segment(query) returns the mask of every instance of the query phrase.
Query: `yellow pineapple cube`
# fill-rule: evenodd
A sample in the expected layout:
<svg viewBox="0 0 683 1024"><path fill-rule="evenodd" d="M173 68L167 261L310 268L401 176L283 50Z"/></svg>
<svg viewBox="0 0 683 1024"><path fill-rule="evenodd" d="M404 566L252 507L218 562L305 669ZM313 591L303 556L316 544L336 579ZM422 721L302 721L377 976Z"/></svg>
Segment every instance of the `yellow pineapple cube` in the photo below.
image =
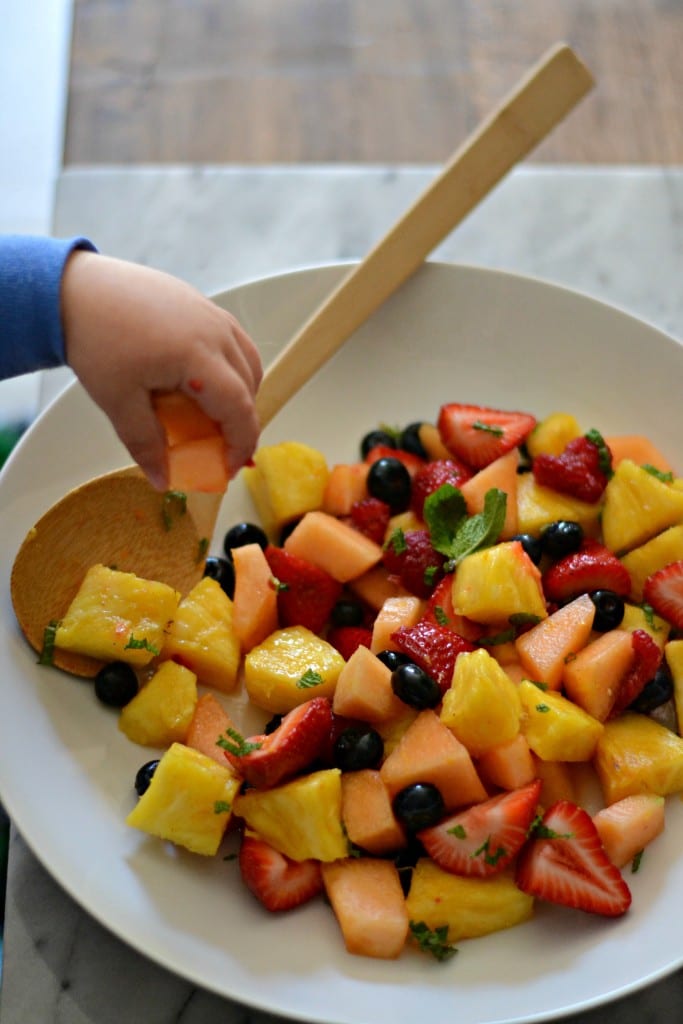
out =
<svg viewBox="0 0 683 1024"><path fill-rule="evenodd" d="M630 595L633 601L640 602L643 598L643 588L648 576L674 561L683 560L683 525L677 525L664 530L656 536L622 556L621 561L631 576L631 590Z"/></svg>
<svg viewBox="0 0 683 1024"><path fill-rule="evenodd" d="M671 627L667 621L655 613L652 609L629 603L625 603L623 619L620 628L629 632L633 632L637 629L646 631L658 645L663 649L668 639Z"/></svg>
<svg viewBox="0 0 683 1024"><path fill-rule="evenodd" d="M595 752L595 765L606 803L611 804L627 796L639 793L651 793L662 796L683 790L683 739L675 733L647 716L634 713L627 713L606 723Z"/></svg>
<svg viewBox="0 0 683 1024"><path fill-rule="evenodd" d="M106 661L123 661L135 666L146 666L161 649L166 627L175 614L180 595L168 585L140 578L132 573L118 571L99 564L89 569L77 593L56 631L55 644L59 648Z"/></svg>
<svg viewBox="0 0 683 1024"><path fill-rule="evenodd" d="M495 875L489 878L462 877L445 871L428 858L420 858L414 869L406 904L411 925L424 924L431 930L448 926L447 939L449 943L485 935L517 925L529 919L533 911L533 898L519 890L511 877L506 874Z"/></svg>
<svg viewBox="0 0 683 1024"><path fill-rule="evenodd" d="M536 425L526 440L526 445L529 455L533 458L541 454L558 455L562 453L569 442L580 436L582 432L576 419L572 414L557 412L549 415Z"/></svg>
<svg viewBox="0 0 683 1024"><path fill-rule="evenodd" d="M175 742L184 742L198 699L195 673L180 665L169 661L163 664L141 690L122 710L118 722L119 728L131 741L145 746L166 747Z"/></svg>
<svg viewBox="0 0 683 1024"><path fill-rule="evenodd" d="M174 618L167 631L161 654L162 658L175 658L194 672L200 683L225 692L231 691L235 686L240 660L240 644L233 627L233 603L215 580L205 577L197 583L179 605Z"/></svg>
<svg viewBox="0 0 683 1024"><path fill-rule="evenodd" d="M455 571L452 588L452 601L455 612L480 623L507 625L511 616L521 615L532 616L540 620L546 617L547 611L541 585L541 574L517 540L500 543L465 557Z"/></svg>
<svg viewBox="0 0 683 1024"><path fill-rule="evenodd" d="M571 520L579 522L587 535L594 536L598 533L601 504L584 502L537 484L532 473L524 473L519 478L517 488L517 498L518 532L538 536L544 527L557 520Z"/></svg>
<svg viewBox="0 0 683 1024"><path fill-rule="evenodd" d="M622 459L605 488L602 518L602 528L605 544L616 553L628 551L641 545L662 531L683 521L683 492L649 472L629 459Z"/></svg>
<svg viewBox="0 0 683 1024"><path fill-rule="evenodd" d="M260 644L252 648L244 660L244 676L247 693L254 703L268 711L283 714L314 696L333 697L339 675L347 662L332 645L303 626L292 626L275 631Z"/></svg>
<svg viewBox="0 0 683 1024"><path fill-rule="evenodd" d="M484 648L468 653L463 653L456 659L452 683L444 695L440 717L442 721L454 734L473 756L477 757L494 747L512 741L519 732L521 712L521 702L515 685L497 662Z"/></svg>
<svg viewBox="0 0 683 1024"><path fill-rule="evenodd" d="M531 749L539 758L549 761L579 762L588 761L593 755L604 728L603 724L559 693L539 688L536 684L527 680L523 680L517 687L523 708L521 729Z"/></svg>
<svg viewBox="0 0 683 1024"><path fill-rule="evenodd" d="M275 445L259 447L253 457L254 465L243 469L244 478L264 528L271 538L276 538L284 525L303 516L307 512L321 508L329 473L325 457L317 450L303 443L287 441Z"/></svg>
<svg viewBox="0 0 683 1024"><path fill-rule="evenodd" d="M197 854L212 856L216 854L231 817L233 805L241 783L228 766L223 767L210 757L179 743L174 743L161 758L148 788L126 819L126 823L144 832L183 847Z"/></svg>
<svg viewBox="0 0 683 1024"><path fill-rule="evenodd" d="M664 646L664 655L673 680L674 692L674 702L679 736L683 728L683 640L671 640Z"/></svg>
<svg viewBox="0 0 683 1024"><path fill-rule="evenodd" d="M333 768L315 772L267 790L251 789L236 797L233 811L246 822L247 826L282 853L296 861L313 858L326 863L348 855L348 843L342 824L342 790L340 769Z"/></svg>

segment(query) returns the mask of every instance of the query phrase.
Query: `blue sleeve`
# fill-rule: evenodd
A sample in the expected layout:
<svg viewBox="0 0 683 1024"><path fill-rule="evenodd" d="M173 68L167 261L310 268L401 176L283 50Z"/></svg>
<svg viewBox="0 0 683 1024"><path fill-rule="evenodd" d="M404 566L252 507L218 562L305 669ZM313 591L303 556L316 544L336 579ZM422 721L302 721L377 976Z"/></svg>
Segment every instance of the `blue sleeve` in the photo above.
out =
<svg viewBox="0 0 683 1024"><path fill-rule="evenodd" d="M77 248L95 251L95 247L86 238L54 239L34 236L0 235L0 379L36 370L63 365L65 361L64 344L60 299L61 279L69 255Z"/></svg>

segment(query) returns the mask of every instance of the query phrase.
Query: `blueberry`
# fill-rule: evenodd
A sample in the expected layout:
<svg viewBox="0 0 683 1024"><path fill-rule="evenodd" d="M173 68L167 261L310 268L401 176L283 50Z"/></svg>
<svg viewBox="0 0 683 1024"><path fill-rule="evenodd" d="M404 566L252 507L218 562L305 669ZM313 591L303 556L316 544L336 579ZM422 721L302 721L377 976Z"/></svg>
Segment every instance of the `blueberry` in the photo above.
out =
<svg viewBox="0 0 683 1024"><path fill-rule="evenodd" d="M263 731L264 735L269 735L276 731L276 729L281 725L284 715L277 713L271 717L265 725Z"/></svg>
<svg viewBox="0 0 683 1024"><path fill-rule="evenodd" d="M673 697L674 689L671 673L667 665L662 663L651 680L647 682L640 694L630 705L631 710L644 714L648 714L669 701Z"/></svg>
<svg viewBox="0 0 683 1024"><path fill-rule="evenodd" d="M368 726L350 726L341 732L334 743L334 765L344 771L355 771L376 768L381 762L384 751L384 744L381 736L377 731Z"/></svg>
<svg viewBox="0 0 683 1024"><path fill-rule="evenodd" d="M408 831L414 833L435 824L443 817L445 810L443 798L437 787L430 783L423 783L419 782L410 785L399 791L393 799L393 809L396 816Z"/></svg>
<svg viewBox="0 0 683 1024"><path fill-rule="evenodd" d="M383 650L377 654L378 659L389 668L392 672L401 665L412 664L412 659L406 654L402 652L393 650Z"/></svg>
<svg viewBox="0 0 683 1024"><path fill-rule="evenodd" d="M398 666L392 673L391 680L392 690L399 698L404 703L419 710L434 708L440 703L442 695L439 686L431 676L419 666L413 663Z"/></svg>
<svg viewBox="0 0 683 1024"><path fill-rule="evenodd" d="M148 788L151 782L153 776L159 763L158 759L149 761L140 767L136 774L135 779L134 786L138 796L142 796Z"/></svg>
<svg viewBox="0 0 683 1024"><path fill-rule="evenodd" d="M580 523L570 520L558 520L551 523L542 531L541 538L543 553L554 559L558 559L578 550L583 540L584 532Z"/></svg>
<svg viewBox="0 0 683 1024"><path fill-rule="evenodd" d="M284 547L285 542L296 527L300 521L300 519L295 519L283 525L279 536L278 543L280 547Z"/></svg>
<svg viewBox="0 0 683 1024"><path fill-rule="evenodd" d="M411 495L411 477L405 465L398 459L391 457L377 459L371 466L367 478L367 488L370 495L386 503L390 508L393 515L404 511L409 507Z"/></svg>
<svg viewBox="0 0 683 1024"><path fill-rule="evenodd" d="M528 556L535 565L539 565L543 552L543 545L541 539L535 537L530 534L523 533L514 535L511 539L519 542Z"/></svg>
<svg viewBox="0 0 683 1024"><path fill-rule="evenodd" d="M362 625L364 618L364 611L362 606L359 602L349 599L341 599L333 606L330 616L331 625L335 627L354 627Z"/></svg>
<svg viewBox="0 0 683 1024"><path fill-rule="evenodd" d="M241 522L232 526L226 533L224 537L223 548L227 557L230 558L232 549L254 543L259 544L264 551L268 544L268 539L264 530L259 526L255 524L247 522Z"/></svg>
<svg viewBox="0 0 683 1024"><path fill-rule="evenodd" d="M208 556L205 563L204 576L209 577L218 582L222 589L231 600L234 596L235 584L235 571L232 561L218 556Z"/></svg>
<svg viewBox="0 0 683 1024"><path fill-rule="evenodd" d="M408 424L403 430L400 436L399 443L400 448L426 460L428 458L428 454L423 445L421 440L419 431L423 423L419 421Z"/></svg>
<svg viewBox="0 0 683 1024"><path fill-rule="evenodd" d="M360 448L361 452L361 456L364 460L371 450L376 447L387 447L395 449L397 446L395 437L384 430L377 429L371 431L363 437Z"/></svg>
<svg viewBox="0 0 683 1024"><path fill-rule="evenodd" d="M132 667L124 662L112 662L99 670L94 680L94 688L97 698L103 703L111 707L120 708L129 703L138 692L139 686L137 675Z"/></svg>
<svg viewBox="0 0 683 1024"><path fill-rule="evenodd" d="M599 632L606 632L618 628L623 619L625 607L623 598L610 589L601 589L593 592L589 595L595 606L595 614L592 627Z"/></svg>

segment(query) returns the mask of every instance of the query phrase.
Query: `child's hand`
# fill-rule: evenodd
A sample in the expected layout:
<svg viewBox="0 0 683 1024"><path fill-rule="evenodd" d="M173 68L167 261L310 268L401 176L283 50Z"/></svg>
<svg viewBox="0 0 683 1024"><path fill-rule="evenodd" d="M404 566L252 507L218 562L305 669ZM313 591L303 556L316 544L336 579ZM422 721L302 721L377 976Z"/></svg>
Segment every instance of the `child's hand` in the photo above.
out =
<svg viewBox="0 0 683 1024"><path fill-rule="evenodd" d="M76 251L69 258L62 281L62 309L67 361L91 396L108 416L122 441L156 488L163 490L167 487L164 435L152 408L150 392L179 390L195 399L204 411L221 425L226 444L229 469L233 475L252 455L260 431L253 401L261 379L261 364L256 348L235 319L189 285L165 273L90 252Z"/></svg>

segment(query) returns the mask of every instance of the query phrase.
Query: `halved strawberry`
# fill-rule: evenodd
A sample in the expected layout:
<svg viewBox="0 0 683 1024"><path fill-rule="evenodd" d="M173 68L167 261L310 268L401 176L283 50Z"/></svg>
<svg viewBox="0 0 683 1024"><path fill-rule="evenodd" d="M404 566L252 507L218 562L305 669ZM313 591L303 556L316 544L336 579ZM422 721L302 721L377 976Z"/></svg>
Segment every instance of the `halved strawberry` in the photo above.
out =
<svg viewBox="0 0 683 1024"><path fill-rule="evenodd" d="M432 623L443 627L447 627L465 639L471 641L476 641L486 634L486 627L455 612L452 603L452 594L453 578L452 574L446 574L436 586L429 598L421 620Z"/></svg>
<svg viewBox="0 0 683 1024"><path fill-rule="evenodd" d="M246 833L242 839L239 855L239 865L242 878L248 888L268 910L274 912L292 909L310 900L322 891L323 886L320 862L316 860L293 861L259 837Z"/></svg>
<svg viewBox="0 0 683 1024"><path fill-rule="evenodd" d="M619 916L625 913L631 902L631 893L619 870L609 860L603 848L595 825L586 811L568 801L559 801L550 807L543 817L540 828L521 851L517 866L515 881L521 890L539 899L605 916Z"/></svg>
<svg viewBox="0 0 683 1024"><path fill-rule="evenodd" d="M611 462L611 456L603 441L599 444L584 435L570 441L560 455L539 454L533 461L532 468L535 479L541 485L590 503L598 502L609 480L604 470L606 453L607 462Z"/></svg>
<svg viewBox="0 0 683 1024"><path fill-rule="evenodd" d="M370 648L372 640L372 631L364 626L342 626L331 629L326 637L328 641L342 656L347 662L359 646L364 646Z"/></svg>
<svg viewBox="0 0 683 1024"><path fill-rule="evenodd" d="M683 559L669 564L649 576L644 584L643 593L644 601L650 605L657 614L666 619L677 629L683 630Z"/></svg>
<svg viewBox="0 0 683 1024"><path fill-rule="evenodd" d="M609 716L614 717L624 711L640 694L646 685L655 675L661 663L663 656L663 651L646 630L636 628L631 635L631 640L633 651L633 661L620 684L616 699Z"/></svg>
<svg viewBox="0 0 683 1024"><path fill-rule="evenodd" d="M541 787L541 780L535 780L519 789L503 793L451 816L436 825L420 831L418 836L430 857L444 870L459 875L486 877L501 871L509 865L527 840L529 828L536 814Z"/></svg>
<svg viewBox="0 0 683 1024"><path fill-rule="evenodd" d="M322 697L317 697L303 703L286 714L277 728L271 733L245 738L228 734L220 743L227 759L241 777L253 787L261 789L270 788L303 770L316 760L326 747L332 726L332 711L330 701Z"/></svg>
<svg viewBox="0 0 683 1024"><path fill-rule="evenodd" d="M515 411L503 411L482 406L457 403L443 405L440 411L437 424L441 439L446 448L457 458L474 468L482 468L514 448L522 444L536 424L536 418L531 414Z"/></svg>
<svg viewBox="0 0 683 1024"><path fill-rule="evenodd" d="M391 510L388 504L374 497L370 497L354 503L350 511L350 522L353 527L378 544L383 544L391 515Z"/></svg>
<svg viewBox="0 0 683 1024"><path fill-rule="evenodd" d="M548 568L543 574L542 583L544 594L548 601L562 603L570 601L582 594L605 589L610 590L622 597L627 597L631 589L631 580L629 572L614 554L605 545L590 539L585 539L577 551L563 557Z"/></svg>
<svg viewBox="0 0 683 1024"><path fill-rule="evenodd" d="M424 464L424 459L413 453L403 449L381 446L374 446L368 453L364 461L370 465L376 461L383 458L395 458L402 462L412 477Z"/></svg>
<svg viewBox="0 0 683 1024"><path fill-rule="evenodd" d="M323 569L279 547L269 545L264 552L271 570L279 585L277 594L278 614L280 623L283 627L300 625L318 634L327 623L332 609L342 592L342 585Z"/></svg>
<svg viewBox="0 0 683 1024"><path fill-rule="evenodd" d="M417 471L412 481L411 500L411 507L416 516L422 520L425 499L446 483L458 487L472 476L472 471L460 461L455 459L439 459L427 463Z"/></svg>
<svg viewBox="0 0 683 1024"><path fill-rule="evenodd" d="M475 646L448 627L422 620L413 626L403 626L392 633L391 638L399 650L406 654L435 680L444 693L450 686L456 659L460 653L475 651Z"/></svg>

